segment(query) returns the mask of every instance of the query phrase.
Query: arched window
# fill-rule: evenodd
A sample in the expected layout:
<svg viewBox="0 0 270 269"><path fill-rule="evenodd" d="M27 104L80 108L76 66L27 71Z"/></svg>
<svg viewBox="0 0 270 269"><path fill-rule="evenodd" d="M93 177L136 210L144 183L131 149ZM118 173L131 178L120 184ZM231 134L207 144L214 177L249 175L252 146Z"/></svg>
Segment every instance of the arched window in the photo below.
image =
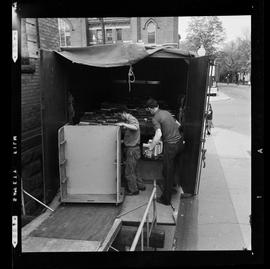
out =
<svg viewBox="0 0 270 269"><path fill-rule="evenodd" d="M60 46L71 46L70 36L71 34L71 30L69 25L66 21L62 19L58 19L59 30L60 40Z"/></svg>
<svg viewBox="0 0 270 269"><path fill-rule="evenodd" d="M149 43L156 43L156 25L151 21L150 21L147 26L148 44Z"/></svg>

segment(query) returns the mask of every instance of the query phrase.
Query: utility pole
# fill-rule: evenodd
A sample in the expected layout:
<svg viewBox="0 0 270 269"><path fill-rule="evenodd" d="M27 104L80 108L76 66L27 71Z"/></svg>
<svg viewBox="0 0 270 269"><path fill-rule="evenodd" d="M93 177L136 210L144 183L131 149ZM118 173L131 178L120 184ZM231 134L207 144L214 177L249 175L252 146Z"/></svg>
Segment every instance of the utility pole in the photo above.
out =
<svg viewBox="0 0 270 269"><path fill-rule="evenodd" d="M102 32L102 36L103 44L107 43L106 42L105 35L105 29L104 18L99 18L101 24Z"/></svg>

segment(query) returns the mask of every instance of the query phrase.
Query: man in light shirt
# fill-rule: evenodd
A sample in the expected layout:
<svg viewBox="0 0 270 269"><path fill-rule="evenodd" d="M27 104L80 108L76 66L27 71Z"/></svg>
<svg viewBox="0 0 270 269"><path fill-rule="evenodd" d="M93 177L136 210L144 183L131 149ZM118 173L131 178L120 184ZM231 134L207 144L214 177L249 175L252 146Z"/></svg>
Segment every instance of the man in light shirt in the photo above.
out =
<svg viewBox="0 0 270 269"><path fill-rule="evenodd" d="M125 176L127 183L126 195L138 195L140 190L146 190L142 179L138 174L138 161L141 157L140 142L140 128L138 120L132 115L128 112L128 108L123 105L118 108L116 112L119 114L123 122L117 123L117 125L122 127L125 131L124 138L124 142L125 150L124 148L125 158Z"/></svg>

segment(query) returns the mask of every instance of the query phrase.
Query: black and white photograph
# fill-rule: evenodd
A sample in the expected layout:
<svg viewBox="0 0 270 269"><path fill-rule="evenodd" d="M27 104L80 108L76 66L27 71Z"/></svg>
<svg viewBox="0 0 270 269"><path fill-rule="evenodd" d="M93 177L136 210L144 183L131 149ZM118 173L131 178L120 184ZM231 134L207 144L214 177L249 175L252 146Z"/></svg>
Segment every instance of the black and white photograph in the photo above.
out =
<svg viewBox="0 0 270 269"><path fill-rule="evenodd" d="M11 2L12 14L12 90L14 94L12 101L13 118L11 183L12 187L12 249L13 268L30 268L32 255L37 259L34 268L59 268L58 264L65 264L64 268L72 268L61 255L69 260L74 253L89 260L88 268L93 268L91 260L101 259L107 268L104 252L115 261L124 257L118 267L127 264L132 267L181 266L181 255L236 253L247 256L246 263L263 264L263 206L263 171L259 171L263 166L263 95L263 52L257 50L264 47L258 38L254 54L254 29L263 34L263 26L261 20L254 28L254 22L263 12L251 1L246 2L251 6L250 12L226 14L209 12L209 14L173 12L165 15L127 13L93 12L82 12L82 16L76 12L45 14L35 13L35 5L16 2ZM191 255L185 265L199 263ZM167 253L174 256L175 262L165 261ZM133 258L142 252L142 260L135 262ZM215 263L230 264L229 257ZM20 258L30 267L20 265ZM78 268L86 268L74 260ZM143 262L144 254L148 258Z"/></svg>

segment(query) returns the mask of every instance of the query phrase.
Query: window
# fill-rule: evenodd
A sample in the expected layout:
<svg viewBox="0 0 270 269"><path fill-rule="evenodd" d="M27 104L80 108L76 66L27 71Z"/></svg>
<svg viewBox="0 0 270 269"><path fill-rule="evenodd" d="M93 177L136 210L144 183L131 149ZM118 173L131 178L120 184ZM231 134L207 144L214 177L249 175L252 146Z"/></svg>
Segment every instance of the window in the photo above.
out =
<svg viewBox="0 0 270 269"><path fill-rule="evenodd" d="M112 43L113 40L112 35L112 29L106 29L106 42L108 43Z"/></svg>
<svg viewBox="0 0 270 269"><path fill-rule="evenodd" d="M59 30L60 40L60 46L71 46L71 42L70 37L71 33L69 25L62 19L58 19Z"/></svg>
<svg viewBox="0 0 270 269"><path fill-rule="evenodd" d="M30 40L29 38L31 33L35 35L36 32L32 30L36 29L35 21L31 21L31 27L27 27L27 24L30 24L28 19L22 19L21 22L21 72L24 73L34 73L35 71L35 65L30 62L30 58L38 58L37 53L38 49L37 44L37 40L36 36L35 36L35 40ZM34 44L31 47L30 44Z"/></svg>
<svg viewBox="0 0 270 269"><path fill-rule="evenodd" d="M147 27L148 39L148 43L154 43L156 42L155 38L156 40L156 27L154 23L152 22L150 22Z"/></svg>
<svg viewBox="0 0 270 269"><path fill-rule="evenodd" d="M122 41L122 29L116 29L116 40L118 41Z"/></svg>
<svg viewBox="0 0 270 269"><path fill-rule="evenodd" d="M103 43L102 32L102 31L103 30L100 29L96 30L96 40L98 44Z"/></svg>
<svg viewBox="0 0 270 269"><path fill-rule="evenodd" d="M96 31L92 30L89 30L89 40L90 44L96 44Z"/></svg>

